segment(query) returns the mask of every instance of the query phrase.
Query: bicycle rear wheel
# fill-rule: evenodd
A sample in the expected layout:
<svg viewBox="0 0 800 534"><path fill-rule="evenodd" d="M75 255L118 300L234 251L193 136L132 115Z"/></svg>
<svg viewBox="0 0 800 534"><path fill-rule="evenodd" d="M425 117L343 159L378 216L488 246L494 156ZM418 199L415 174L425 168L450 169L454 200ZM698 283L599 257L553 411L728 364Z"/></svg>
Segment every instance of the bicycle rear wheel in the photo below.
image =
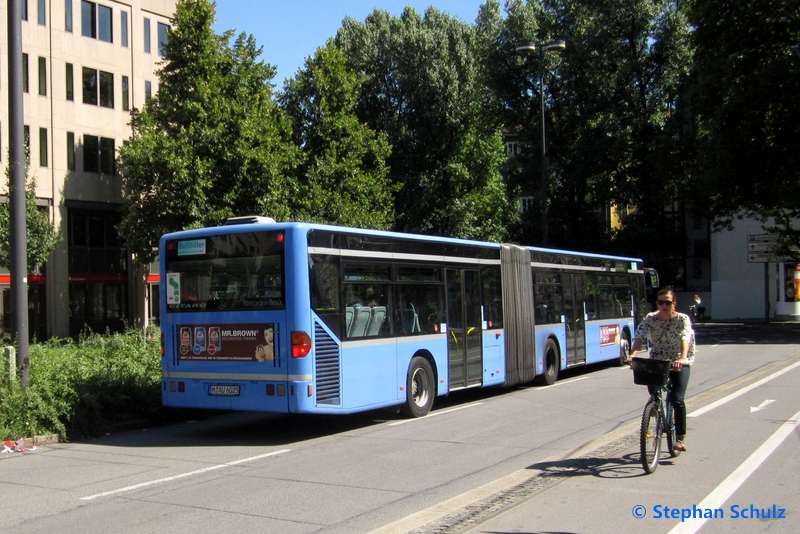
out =
<svg viewBox="0 0 800 534"><path fill-rule="evenodd" d="M676 457L680 455L681 451L675 449L675 444L677 440L675 421L675 414L674 407L668 403L667 410L668 415L665 431L667 438L667 445L669 453L671 457Z"/></svg>
<svg viewBox="0 0 800 534"><path fill-rule="evenodd" d="M655 399L651 399L646 405L643 414L640 433L640 455L642 465L646 473L651 474L658 468L662 432L658 403Z"/></svg>

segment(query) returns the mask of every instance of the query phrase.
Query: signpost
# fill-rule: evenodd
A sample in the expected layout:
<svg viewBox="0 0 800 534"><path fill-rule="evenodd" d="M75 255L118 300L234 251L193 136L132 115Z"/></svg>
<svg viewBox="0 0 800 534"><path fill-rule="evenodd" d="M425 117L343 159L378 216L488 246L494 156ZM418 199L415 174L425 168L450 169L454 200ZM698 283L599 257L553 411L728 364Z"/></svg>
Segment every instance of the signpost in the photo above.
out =
<svg viewBox="0 0 800 534"><path fill-rule="evenodd" d="M786 261L790 261L790 259L784 256L778 256L775 252L778 246L779 238L778 234L759 234L755 235L747 235L747 257L748 263L778 263Z"/></svg>

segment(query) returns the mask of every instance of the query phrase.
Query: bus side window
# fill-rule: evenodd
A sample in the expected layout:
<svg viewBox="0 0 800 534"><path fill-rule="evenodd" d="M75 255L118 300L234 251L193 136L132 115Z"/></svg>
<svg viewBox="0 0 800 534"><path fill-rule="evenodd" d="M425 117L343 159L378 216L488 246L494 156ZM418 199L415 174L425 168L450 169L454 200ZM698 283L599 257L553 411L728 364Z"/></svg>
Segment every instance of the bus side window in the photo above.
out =
<svg viewBox="0 0 800 534"><path fill-rule="evenodd" d="M443 320L443 286L439 284L397 284L396 289L396 309L394 315L395 331L397 336L416 335L423 333L437 333Z"/></svg>

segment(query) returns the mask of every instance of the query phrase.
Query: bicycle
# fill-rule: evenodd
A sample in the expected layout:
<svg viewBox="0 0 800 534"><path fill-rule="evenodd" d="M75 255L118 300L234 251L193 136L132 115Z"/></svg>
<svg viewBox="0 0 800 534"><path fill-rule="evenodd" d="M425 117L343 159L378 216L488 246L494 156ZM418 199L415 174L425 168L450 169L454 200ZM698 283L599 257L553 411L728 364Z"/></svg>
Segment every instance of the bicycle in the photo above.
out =
<svg viewBox="0 0 800 534"><path fill-rule="evenodd" d="M651 474L657 469L660 459L662 436L666 434L668 451L671 457L677 457L682 452L674 448L677 440L675 425L675 416L673 407L668 394L664 400L663 393L669 391L667 387L672 362L668 360L659 360L634 357L632 363L635 384L652 386L652 393L644 408L640 431L640 455L643 468L647 474Z"/></svg>
<svg viewBox="0 0 800 534"><path fill-rule="evenodd" d="M703 324L706 319L704 311L706 309L703 307L699 307L695 305L691 305L689 308L689 316L693 325L697 323Z"/></svg>

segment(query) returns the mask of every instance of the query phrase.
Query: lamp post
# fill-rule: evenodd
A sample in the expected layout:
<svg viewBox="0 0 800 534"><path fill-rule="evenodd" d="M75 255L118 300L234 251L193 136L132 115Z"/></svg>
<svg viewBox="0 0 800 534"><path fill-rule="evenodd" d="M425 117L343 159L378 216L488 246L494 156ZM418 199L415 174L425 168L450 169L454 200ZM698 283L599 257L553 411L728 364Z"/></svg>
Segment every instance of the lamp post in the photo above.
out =
<svg viewBox="0 0 800 534"><path fill-rule="evenodd" d="M542 206L541 210L542 224L542 246L546 246L548 238L548 228L547 205L548 200L546 175L547 171L545 125L545 106L543 82L544 70L544 52L561 52L566 48L566 44L564 40L557 40L544 43L526 42L521 43L516 46L516 53L520 55L533 55L538 49L539 55L539 78L541 110L541 141L540 176L541 198Z"/></svg>

